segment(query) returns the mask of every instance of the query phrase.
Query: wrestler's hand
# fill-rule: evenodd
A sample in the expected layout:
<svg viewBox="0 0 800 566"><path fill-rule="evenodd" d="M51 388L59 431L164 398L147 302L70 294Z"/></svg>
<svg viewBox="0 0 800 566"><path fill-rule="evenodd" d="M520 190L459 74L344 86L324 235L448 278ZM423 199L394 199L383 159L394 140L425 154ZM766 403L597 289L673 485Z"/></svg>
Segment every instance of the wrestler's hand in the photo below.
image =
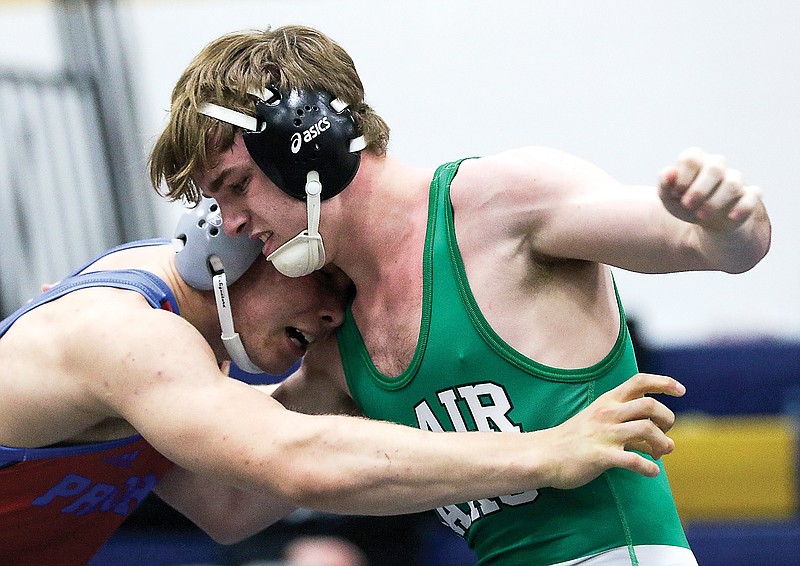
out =
<svg viewBox="0 0 800 566"><path fill-rule="evenodd" d="M585 409L561 425L541 432L549 437L549 445L557 461L553 468L556 472L551 486L564 489L578 487L594 479L604 471L613 467L624 468L649 477L655 477L660 471L656 463L631 450L649 454L652 458L657 459L673 450L675 442L666 435L674 424L675 416L671 410L647 394L665 394L678 397L685 393L685 387L671 377L649 374L637 374L622 384L602 395Z"/></svg>
<svg viewBox="0 0 800 566"><path fill-rule="evenodd" d="M679 156L676 164L662 169L659 179L659 195L666 209L674 216L680 219L715 231L726 232L732 231L745 222L761 205L761 192L758 187L745 184L740 171L729 167L725 158L720 155L709 154L695 147L684 150Z"/></svg>

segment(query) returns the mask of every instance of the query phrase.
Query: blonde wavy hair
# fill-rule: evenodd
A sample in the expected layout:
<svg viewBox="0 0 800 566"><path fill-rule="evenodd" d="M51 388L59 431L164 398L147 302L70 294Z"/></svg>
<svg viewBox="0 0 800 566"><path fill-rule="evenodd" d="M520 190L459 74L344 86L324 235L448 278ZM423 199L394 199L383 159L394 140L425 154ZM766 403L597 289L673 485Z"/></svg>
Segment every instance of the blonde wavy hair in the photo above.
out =
<svg viewBox="0 0 800 566"><path fill-rule="evenodd" d="M149 158L150 179L156 191L167 199L198 203L202 194L192 180L194 174L213 166L217 155L231 147L238 128L198 113L198 106L210 102L252 115L254 110L254 101L247 91L262 91L266 87L313 89L324 90L348 103L361 133L365 136L368 152L384 156L389 139L389 126L364 102L364 88L351 58L343 48L320 31L304 26L285 26L274 29L239 31L224 35L208 44L194 59L183 73L172 91L169 121L154 145Z"/></svg>

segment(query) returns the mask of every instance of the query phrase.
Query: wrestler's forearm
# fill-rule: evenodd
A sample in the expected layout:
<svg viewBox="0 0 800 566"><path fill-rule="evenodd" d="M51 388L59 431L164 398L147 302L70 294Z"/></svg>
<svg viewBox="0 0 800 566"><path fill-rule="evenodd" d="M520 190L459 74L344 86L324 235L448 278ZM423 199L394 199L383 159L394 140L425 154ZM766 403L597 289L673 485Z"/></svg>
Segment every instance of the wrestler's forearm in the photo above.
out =
<svg viewBox="0 0 800 566"><path fill-rule="evenodd" d="M408 427L350 417L332 416L309 416L285 412L259 459L272 459L271 475L281 496L299 505L338 513L389 514L412 512L453 503L523 492L544 487L571 488L588 483L609 467L620 467L648 476L658 475L660 467L631 448L657 459L673 450L674 443L666 434L674 422L674 413L647 394L683 395L685 387L667 376L638 374L614 389L602 395L587 408L557 427L529 433L454 433L426 432ZM274 454L285 455L276 462Z"/></svg>
<svg viewBox="0 0 800 566"><path fill-rule="evenodd" d="M200 395L196 390L183 394L183 403L170 403L162 388L161 395L145 405L150 407L157 402L163 405L157 420L151 417L136 424L144 436L163 454L178 465L194 473L260 496L274 497L297 506L345 514L397 514L430 509L440 505L517 492L545 484L544 474L538 475L544 459L530 434L474 433L437 433L356 417L332 415L307 415L287 410L269 396L254 392L251 386L230 381Z"/></svg>
<svg viewBox="0 0 800 566"><path fill-rule="evenodd" d="M194 403L174 404L166 398L153 436L143 422L138 428L166 456L184 468L256 494L275 496L297 506L348 514L395 514L419 511L453 503L521 492L542 487L574 487L591 480L609 466L621 466L649 476L659 472L656 464L624 449L632 445L657 457L671 450L673 444L664 434L675 417L664 405L642 396L648 393L682 394L682 386L670 378L653 376L631 380L602 396L574 418L552 429L527 433L447 433L422 431L414 428L355 417L324 415L306 415L286 410L276 401L239 382L226 382L196 397Z"/></svg>
<svg viewBox="0 0 800 566"><path fill-rule="evenodd" d="M275 440L286 455L284 465L273 471L280 480L282 495L299 506L338 513L375 515L409 513L434 508L442 505L513 493L547 485L549 468L545 438L537 444L531 434L495 433L432 433L397 425L349 417L299 415L297 422L289 425L294 431L281 433Z"/></svg>

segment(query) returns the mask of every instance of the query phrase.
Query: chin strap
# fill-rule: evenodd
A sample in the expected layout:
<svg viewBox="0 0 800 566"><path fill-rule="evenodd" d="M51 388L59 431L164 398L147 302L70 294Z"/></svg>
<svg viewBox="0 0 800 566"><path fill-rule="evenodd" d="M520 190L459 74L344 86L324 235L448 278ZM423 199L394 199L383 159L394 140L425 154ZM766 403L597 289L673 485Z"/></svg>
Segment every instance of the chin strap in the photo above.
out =
<svg viewBox="0 0 800 566"><path fill-rule="evenodd" d="M225 273L222 264L217 256L211 256L209 260L214 271L213 282L213 287L221 329L221 338L232 362L242 370L252 374L265 373L252 362L246 352L239 334L234 331L231 305Z"/></svg>
<svg viewBox="0 0 800 566"><path fill-rule="evenodd" d="M325 262L325 252L322 238L318 231L319 227L322 185L317 171L308 171L305 187L306 195L308 229L286 242L267 257L279 272L289 277L298 277L307 275L324 266Z"/></svg>

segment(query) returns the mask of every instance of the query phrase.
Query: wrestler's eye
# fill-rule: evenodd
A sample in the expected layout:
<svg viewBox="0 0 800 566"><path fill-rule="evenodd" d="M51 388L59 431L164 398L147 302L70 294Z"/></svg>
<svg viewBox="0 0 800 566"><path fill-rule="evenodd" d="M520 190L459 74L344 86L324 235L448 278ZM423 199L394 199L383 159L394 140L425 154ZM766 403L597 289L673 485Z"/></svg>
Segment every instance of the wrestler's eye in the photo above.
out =
<svg viewBox="0 0 800 566"><path fill-rule="evenodd" d="M244 178L237 182L230 185L230 190L235 194L245 194L250 180L249 176Z"/></svg>

